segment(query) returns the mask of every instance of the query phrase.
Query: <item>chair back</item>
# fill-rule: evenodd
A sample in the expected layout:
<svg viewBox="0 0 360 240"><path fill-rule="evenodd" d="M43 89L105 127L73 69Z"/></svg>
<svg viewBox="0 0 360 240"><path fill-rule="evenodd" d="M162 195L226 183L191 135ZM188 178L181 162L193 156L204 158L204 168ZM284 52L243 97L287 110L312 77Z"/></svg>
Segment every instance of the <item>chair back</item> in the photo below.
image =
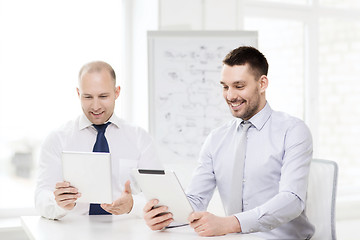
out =
<svg viewBox="0 0 360 240"><path fill-rule="evenodd" d="M306 213L309 220L315 227L315 233L312 240L336 240L335 221L335 207L337 183L338 167L336 162L328 160L313 159L311 162L306 203Z"/></svg>

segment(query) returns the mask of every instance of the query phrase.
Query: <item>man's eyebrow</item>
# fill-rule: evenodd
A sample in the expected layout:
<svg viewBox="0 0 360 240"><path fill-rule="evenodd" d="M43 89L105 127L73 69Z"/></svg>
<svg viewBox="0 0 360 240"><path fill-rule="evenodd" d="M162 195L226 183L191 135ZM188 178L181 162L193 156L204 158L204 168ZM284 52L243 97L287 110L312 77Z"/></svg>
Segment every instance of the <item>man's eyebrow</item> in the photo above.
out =
<svg viewBox="0 0 360 240"><path fill-rule="evenodd" d="M241 80L233 82L229 85L244 84L246 82L244 81ZM226 82L220 81L220 84L224 85L228 85L229 84L224 83Z"/></svg>
<svg viewBox="0 0 360 240"><path fill-rule="evenodd" d="M244 81L240 80L232 83L233 85L238 84L244 84L246 82Z"/></svg>
<svg viewBox="0 0 360 240"><path fill-rule="evenodd" d="M99 96L102 95L108 95L111 93L107 92L102 93L98 94ZM92 94L88 93L84 93L81 95L92 96Z"/></svg>

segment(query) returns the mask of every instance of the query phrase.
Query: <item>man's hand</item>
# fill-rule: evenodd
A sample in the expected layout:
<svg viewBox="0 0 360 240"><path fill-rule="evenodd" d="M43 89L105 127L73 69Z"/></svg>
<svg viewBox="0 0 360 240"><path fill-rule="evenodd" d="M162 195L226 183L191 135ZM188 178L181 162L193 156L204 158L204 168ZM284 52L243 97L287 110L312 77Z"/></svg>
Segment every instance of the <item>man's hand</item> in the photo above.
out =
<svg viewBox="0 0 360 240"><path fill-rule="evenodd" d="M154 199L153 199L146 204L143 210L144 212L144 219L149 228L153 230L160 230L166 227L173 221L172 214L167 212L168 208L167 206L154 207L160 202L158 200Z"/></svg>
<svg viewBox="0 0 360 240"><path fill-rule="evenodd" d="M124 191L122 192L121 197L116 200L111 204L101 204L101 207L106 211L115 215L119 215L123 214L128 213L132 210L133 204L133 200L131 192L130 181L128 180L125 184Z"/></svg>
<svg viewBox="0 0 360 240"><path fill-rule="evenodd" d="M219 217L212 214L208 212L195 212L190 215L189 219L190 225L200 236L215 236L224 235L230 233L241 232L241 228L239 222L235 216L223 217Z"/></svg>
<svg viewBox="0 0 360 240"><path fill-rule="evenodd" d="M54 192L55 199L58 205L64 209L68 210L72 210L75 206L75 203L78 198L82 195L79 193L77 188L70 186L70 184L71 183L63 181L65 182L58 182L55 187L56 188Z"/></svg>

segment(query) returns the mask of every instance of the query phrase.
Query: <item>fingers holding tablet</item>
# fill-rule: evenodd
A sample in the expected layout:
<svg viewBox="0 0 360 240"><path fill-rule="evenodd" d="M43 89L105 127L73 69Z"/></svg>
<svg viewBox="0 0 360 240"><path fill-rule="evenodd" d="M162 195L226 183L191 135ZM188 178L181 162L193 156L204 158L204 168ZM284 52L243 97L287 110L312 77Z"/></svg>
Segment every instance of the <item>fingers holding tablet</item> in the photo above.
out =
<svg viewBox="0 0 360 240"><path fill-rule="evenodd" d="M75 205L75 201L80 197L81 197L81 193L78 192L78 189L70 185L70 184L71 183L63 181L65 182L59 182L56 184L54 193L55 199L58 205L63 208L67 210L69 210L73 209Z"/></svg>
<svg viewBox="0 0 360 240"><path fill-rule="evenodd" d="M151 229L161 229L173 221L175 225L183 225L188 223L188 217L193 211L192 207L185 194L177 176L172 170L163 170L141 169L133 169L132 176L148 201L149 201L144 208L146 221Z"/></svg>
<svg viewBox="0 0 360 240"><path fill-rule="evenodd" d="M168 207L166 206L155 206L160 202L156 199L153 199L146 204L143 210L144 210L144 218L146 223L149 227L150 229L155 230L160 230L166 227L172 222L173 222L173 214L168 212Z"/></svg>

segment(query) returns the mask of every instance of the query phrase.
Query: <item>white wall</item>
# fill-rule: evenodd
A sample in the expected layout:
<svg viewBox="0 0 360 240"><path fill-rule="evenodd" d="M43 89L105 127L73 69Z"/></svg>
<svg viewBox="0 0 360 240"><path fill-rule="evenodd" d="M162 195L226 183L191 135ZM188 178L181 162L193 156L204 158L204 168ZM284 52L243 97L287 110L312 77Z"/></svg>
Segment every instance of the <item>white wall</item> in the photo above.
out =
<svg viewBox="0 0 360 240"><path fill-rule="evenodd" d="M126 17L125 30L124 34L126 41L124 61L122 72L125 79L125 87L124 92L127 91L126 106L127 112L129 117L128 120L148 130L148 98L147 47L147 31L158 29L158 0L123 0L125 8L124 9L124 13Z"/></svg>

